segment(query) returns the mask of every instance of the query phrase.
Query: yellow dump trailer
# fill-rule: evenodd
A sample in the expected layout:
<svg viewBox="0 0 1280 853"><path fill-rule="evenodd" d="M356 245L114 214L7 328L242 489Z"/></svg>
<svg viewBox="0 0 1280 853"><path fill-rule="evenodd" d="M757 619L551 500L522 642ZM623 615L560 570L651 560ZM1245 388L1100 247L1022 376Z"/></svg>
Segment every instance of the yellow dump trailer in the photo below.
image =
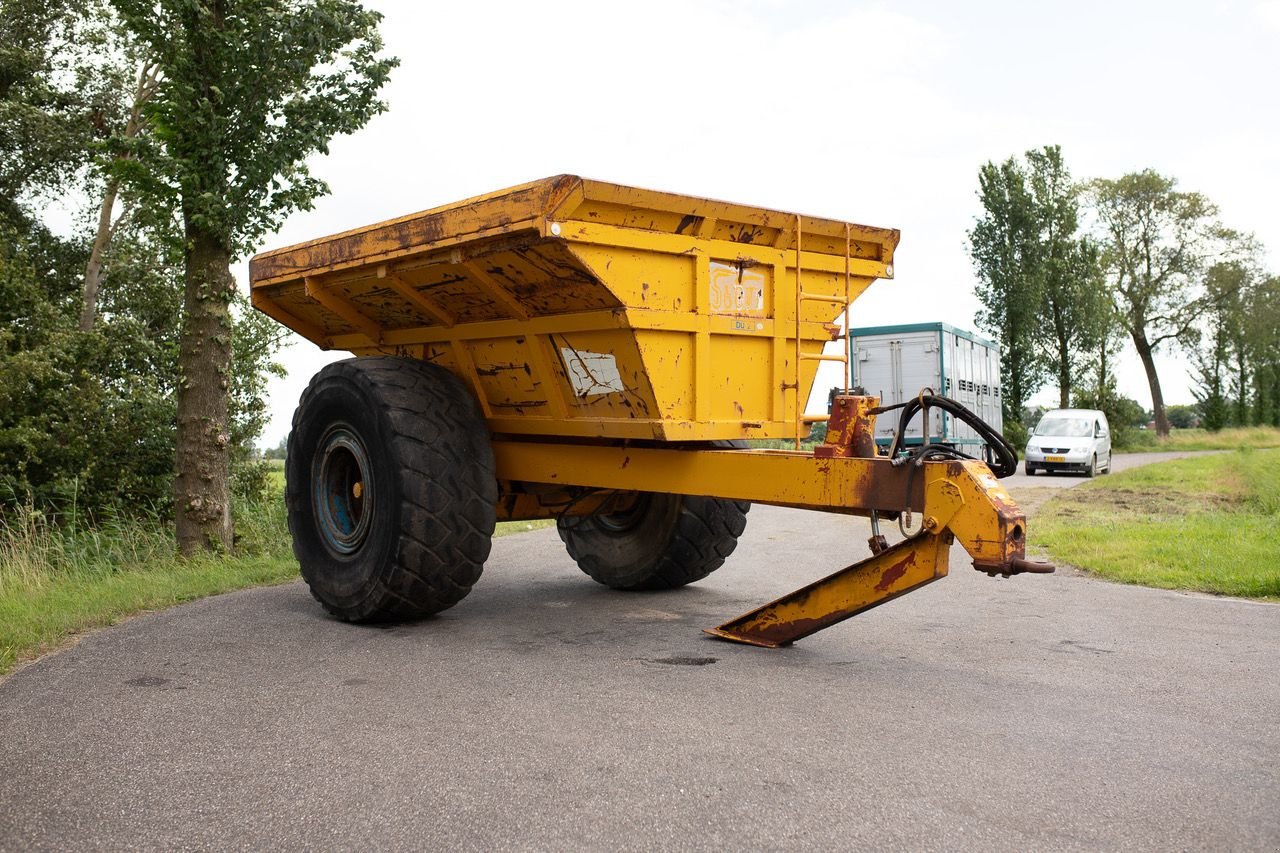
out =
<svg viewBox="0 0 1280 853"><path fill-rule="evenodd" d="M869 430L880 411L873 397L837 397L826 442L814 452L746 450L744 439L800 439L808 430L804 408L821 361L848 362L837 318L877 278L891 278L898 231L560 176L256 256L250 263L253 305L318 345L358 356L322 369L302 398L290 438L286 493L296 553L314 594L333 614L354 621L417 616L449 607L463 597L481 573L495 519L555 517L571 556L594 579L622 590L680 586L717 569L737 544L751 501L881 517L919 516L921 532L894 547L873 536L871 558L713 631L722 637L779 646L945 575L949 542L957 535L980 569L998 574L1045 569L1023 559L1025 520L985 465L936 448L878 458ZM947 405L925 394L918 405Z"/></svg>

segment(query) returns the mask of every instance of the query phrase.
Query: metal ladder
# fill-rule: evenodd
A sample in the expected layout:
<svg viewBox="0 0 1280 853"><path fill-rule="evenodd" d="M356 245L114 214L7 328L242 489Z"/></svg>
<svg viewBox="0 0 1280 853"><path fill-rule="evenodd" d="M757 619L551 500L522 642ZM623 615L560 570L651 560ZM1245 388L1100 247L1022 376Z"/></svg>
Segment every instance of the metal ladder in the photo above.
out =
<svg viewBox="0 0 1280 853"><path fill-rule="evenodd" d="M801 367L804 360L838 362L843 364L843 390L846 395L850 390L850 369L852 361L850 327L851 282L850 271L851 232L849 223L845 222L845 292L843 297L804 292L802 284L802 259L801 248L802 232L801 217L797 214L795 221L795 380L796 397L795 448L800 450L802 434L807 424L829 421L830 414L810 416L804 414L804 407L808 400L801 400ZM841 354L813 353L801 353L802 306L805 301L842 305L844 312L844 349Z"/></svg>

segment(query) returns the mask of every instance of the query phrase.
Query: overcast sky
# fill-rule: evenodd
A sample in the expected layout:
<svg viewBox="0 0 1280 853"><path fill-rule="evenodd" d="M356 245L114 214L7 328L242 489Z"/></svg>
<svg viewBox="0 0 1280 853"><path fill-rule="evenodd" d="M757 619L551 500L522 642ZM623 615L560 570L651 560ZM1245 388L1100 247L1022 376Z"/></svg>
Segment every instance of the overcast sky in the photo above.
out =
<svg viewBox="0 0 1280 853"><path fill-rule="evenodd" d="M865 3L824 0L454 3L390 1L368 3L386 15L382 28L388 51L402 60L384 94L391 108L355 136L338 139L314 169L333 189L312 211L294 216L263 248L298 242L561 172L901 229L895 280L877 283L855 304L854 325L938 321L974 329L974 279L965 237L980 209L975 193L979 165L1047 144L1059 144L1076 178L1112 177L1150 167L1215 200L1227 225L1254 233L1272 249L1269 266L1275 272L1280 251L1280 2ZM334 357L297 338L281 355L290 376L270 385L272 418L261 442L270 447L285 437L299 394L314 371ZM1183 353L1170 351L1160 359L1166 402L1192 402ZM1149 406L1150 396L1137 357L1128 353L1119 373L1121 391ZM1035 400L1053 404L1057 390L1047 387Z"/></svg>

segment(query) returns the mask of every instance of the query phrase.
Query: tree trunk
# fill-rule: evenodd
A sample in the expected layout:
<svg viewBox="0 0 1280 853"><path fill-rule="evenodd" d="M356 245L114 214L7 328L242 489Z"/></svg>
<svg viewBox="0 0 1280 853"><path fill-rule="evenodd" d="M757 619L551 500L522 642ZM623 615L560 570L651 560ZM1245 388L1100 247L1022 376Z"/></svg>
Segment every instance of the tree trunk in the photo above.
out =
<svg viewBox="0 0 1280 853"><path fill-rule="evenodd" d="M1062 306L1054 295L1047 300L1048 310L1052 320L1055 354L1054 358L1059 390L1059 408L1070 408L1071 377L1070 372L1070 341L1071 335L1068 329Z"/></svg>
<svg viewBox="0 0 1280 853"><path fill-rule="evenodd" d="M82 309L79 320L79 328L82 332L91 330L95 322L102 270L102 259L112 235L112 225L111 218L118 192L118 180L110 179L106 186L102 203L96 232L89 259L86 265L82 298Z"/></svg>
<svg viewBox="0 0 1280 853"><path fill-rule="evenodd" d="M1272 364L1270 370L1272 379L1271 392L1272 422L1273 426L1280 428L1280 364Z"/></svg>
<svg viewBox="0 0 1280 853"><path fill-rule="evenodd" d="M1021 365L1016 357L1011 357L1008 364L1003 400L1004 409L1003 418L1005 423L1022 422L1022 398Z"/></svg>
<svg viewBox="0 0 1280 853"><path fill-rule="evenodd" d="M1170 434L1170 425L1164 403L1159 379L1154 363L1152 349L1144 333L1139 331L1132 334L1132 338L1141 360L1148 380L1156 426L1157 436L1166 437Z"/></svg>
<svg viewBox="0 0 1280 853"><path fill-rule="evenodd" d="M180 350L177 422L175 500L177 543L182 554L188 556L202 549L230 551L234 540L230 507L228 401L232 350L229 304L235 285L229 269L231 251L213 235L188 223L186 230L187 240L184 313Z"/></svg>
<svg viewBox="0 0 1280 853"><path fill-rule="evenodd" d="M1107 360L1108 354L1107 350L1108 342L1107 336L1104 335L1101 346L1099 366L1099 396L1109 395Z"/></svg>
<svg viewBox="0 0 1280 853"><path fill-rule="evenodd" d="M1066 409L1071 407L1070 398L1071 391L1070 358L1067 340L1059 338L1058 353L1058 381L1060 392L1060 408Z"/></svg>
<svg viewBox="0 0 1280 853"><path fill-rule="evenodd" d="M1250 416L1248 396L1248 374L1246 357L1244 351L1244 347L1240 341L1235 340L1237 385L1236 416L1236 425L1241 426L1248 426L1251 420Z"/></svg>

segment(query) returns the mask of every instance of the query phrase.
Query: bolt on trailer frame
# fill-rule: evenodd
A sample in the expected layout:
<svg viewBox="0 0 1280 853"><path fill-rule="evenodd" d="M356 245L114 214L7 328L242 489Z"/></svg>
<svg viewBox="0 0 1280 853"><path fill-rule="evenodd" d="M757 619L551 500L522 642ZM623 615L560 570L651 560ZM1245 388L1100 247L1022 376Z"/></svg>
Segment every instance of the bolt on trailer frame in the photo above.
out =
<svg viewBox="0 0 1280 853"><path fill-rule="evenodd" d="M253 305L321 347L366 356L391 356L439 365L467 385L490 432L499 488L495 516L507 520L589 515L619 495L654 493L721 498L881 518L907 512L921 516L921 533L889 548L873 537L873 556L709 632L728 639L765 646L783 645L945 576L950 544L957 539L981 570L1006 575L1049 568L1025 560L1026 518L984 463L971 460L918 461L905 466L875 455L875 397L839 395L829 416L807 417L804 410L820 361L837 361L849 372L849 340L834 322L876 278L891 278L898 231L563 176L559 176L263 254L250 261ZM794 441L794 451L726 448L728 441L771 438ZM812 453L799 450L811 422L829 419L827 438Z"/></svg>

